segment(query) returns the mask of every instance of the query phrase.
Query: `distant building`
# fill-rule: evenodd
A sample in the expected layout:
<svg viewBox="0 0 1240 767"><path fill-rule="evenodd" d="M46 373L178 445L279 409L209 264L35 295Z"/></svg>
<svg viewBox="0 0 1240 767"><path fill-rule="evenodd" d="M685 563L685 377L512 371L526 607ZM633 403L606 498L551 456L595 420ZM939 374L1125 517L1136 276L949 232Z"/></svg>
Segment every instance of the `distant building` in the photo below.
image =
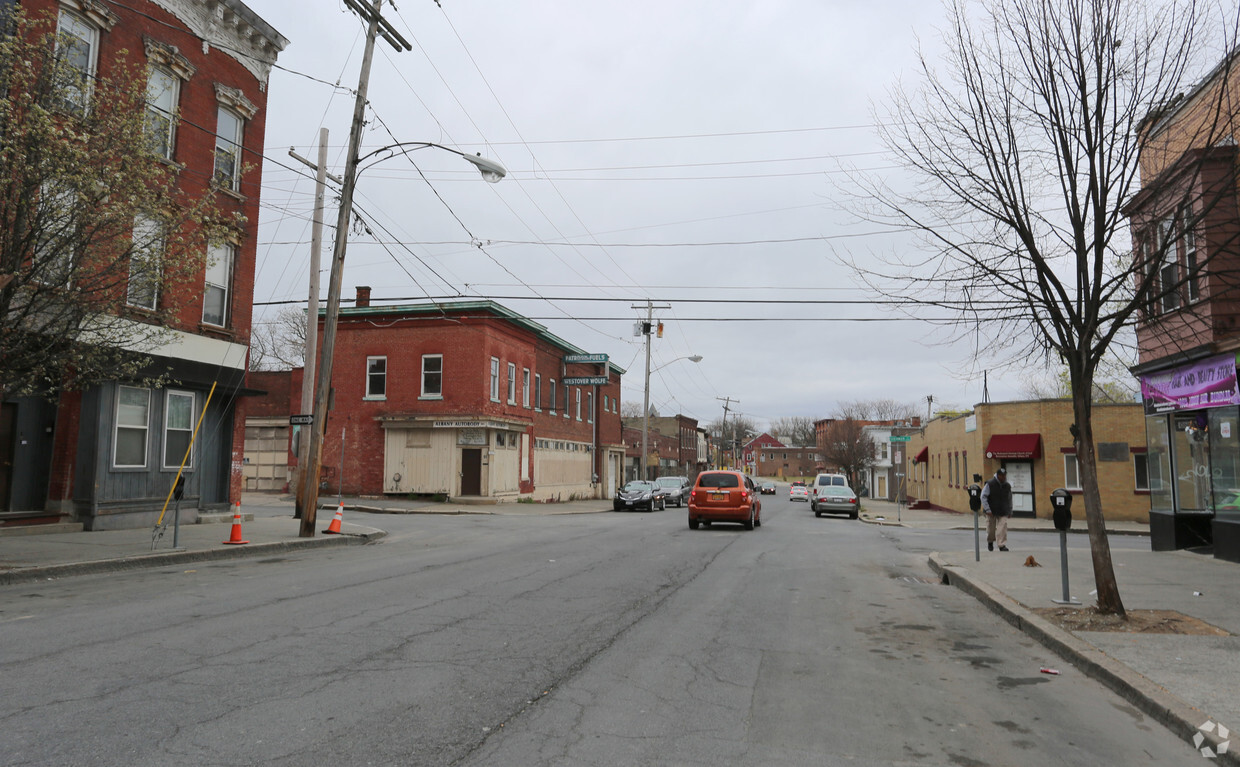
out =
<svg viewBox="0 0 1240 767"><path fill-rule="evenodd" d="M755 452L757 465L755 475L762 477L772 477L781 479L811 477L816 473L816 468L821 462L817 447L768 446Z"/></svg>

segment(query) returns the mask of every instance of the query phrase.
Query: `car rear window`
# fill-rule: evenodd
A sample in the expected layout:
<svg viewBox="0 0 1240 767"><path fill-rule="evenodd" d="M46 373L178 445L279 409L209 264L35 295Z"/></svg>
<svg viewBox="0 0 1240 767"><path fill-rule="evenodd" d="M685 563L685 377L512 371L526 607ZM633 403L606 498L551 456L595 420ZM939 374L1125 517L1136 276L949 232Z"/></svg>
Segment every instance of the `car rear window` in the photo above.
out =
<svg viewBox="0 0 1240 767"><path fill-rule="evenodd" d="M842 475L825 475L818 478L818 486L847 486Z"/></svg>
<svg viewBox="0 0 1240 767"><path fill-rule="evenodd" d="M714 488L730 488L739 486L739 481L736 475L725 473L714 473L712 474L704 474L699 477L699 484L701 487Z"/></svg>

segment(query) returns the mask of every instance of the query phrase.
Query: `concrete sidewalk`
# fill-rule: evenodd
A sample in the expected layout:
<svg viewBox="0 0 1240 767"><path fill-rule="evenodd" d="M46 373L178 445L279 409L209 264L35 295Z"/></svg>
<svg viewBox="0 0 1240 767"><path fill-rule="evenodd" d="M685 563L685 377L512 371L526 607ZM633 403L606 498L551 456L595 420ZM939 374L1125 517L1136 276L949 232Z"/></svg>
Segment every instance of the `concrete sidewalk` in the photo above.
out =
<svg viewBox="0 0 1240 767"><path fill-rule="evenodd" d="M1063 595L1058 534L1049 520L1012 520L1008 553L986 551L982 520L980 562L975 557L972 515L926 510L897 509L894 504L866 500L861 517L867 523L926 529L961 531L958 549L932 554L928 564L946 582L963 590L1072 665L1057 667L1063 673L1081 673L1101 681L1147 715L1182 736L1188 746L1199 733L1205 738L1200 744L1224 764L1240 765L1240 741L1233 751L1225 745L1240 722L1240 597L1234 588L1240 566L1191 552L1154 552L1146 548L1112 547L1112 560L1121 597L1127 610L1173 610L1226 631L1229 637L1089 631L1067 632L1034 612L1034 608L1054 608ZM1081 545L1085 524L1078 514L1068 550L1069 594L1087 606L1095 605L1092 559L1087 545ZM1112 536L1149 534L1147 525L1121 522L1107 525ZM1198 727L1208 722L1216 723L1213 732L1203 734ZM1027 556L1032 555L1042 567L1025 567ZM1225 726L1220 739L1217 724Z"/></svg>
<svg viewBox="0 0 1240 767"><path fill-rule="evenodd" d="M161 535L151 527L96 532L82 531L80 525L58 525L0 528L0 585L30 582L56 578L221 559L258 556L301 549L370 543L387 534L374 526L377 514L420 514L549 515L611 512L611 501L592 500L550 504L509 503L494 505L470 505L452 501L440 503L403 500L342 498L344 512L340 536L320 533L328 527L340 502L334 497L323 498L316 516L316 537L300 538L300 520L293 518L294 502L290 496L251 493L243 496L241 534L247 544L231 545L233 512L200 516L199 524L174 526L172 510L167 513Z"/></svg>

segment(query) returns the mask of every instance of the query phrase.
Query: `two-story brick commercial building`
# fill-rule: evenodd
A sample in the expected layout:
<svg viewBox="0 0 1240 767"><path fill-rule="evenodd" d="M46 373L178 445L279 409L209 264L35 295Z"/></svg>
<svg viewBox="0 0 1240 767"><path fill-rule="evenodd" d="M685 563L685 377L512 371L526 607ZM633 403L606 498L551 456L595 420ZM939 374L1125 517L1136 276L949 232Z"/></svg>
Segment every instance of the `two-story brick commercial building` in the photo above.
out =
<svg viewBox="0 0 1240 767"><path fill-rule="evenodd" d="M56 401L14 397L4 402L0 416L0 466L9 467L1 509L10 515L39 511L80 520L91 530L150 525L159 514L188 448L193 428L205 409L202 426L186 466L186 494L181 519L192 521L199 510L224 508L241 493L243 422L236 414L238 398L244 391L251 318L268 78L274 61L288 41L239 0L134 0L122 3L88 0L24 0L17 4L27 15L52 13L71 64L88 83L126 61L149 67L147 116L150 155L124 159L132 163L162 163L175 170L180 194L189 201L210 197L217 212L238 224L228 239L203 245L198 271L178 282L130 278L122 317L135 323L165 323L168 329L156 347L142 349L152 362L137 378L116 380L61 394ZM135 242L153 224L140 218L133 225ZM86 89L80 97L86 106L103 95ZM146 382L158 377L166 383L157 388ZM167 319L149 319L166 310Z"/></svg>
<svg viewBox="0 0 1240 767"><path fill-rule="evenodd" d="M322 475L329 491L359 495L428 494L489 498L503 501L610 497L623 475L624 445L621 438L620 403L622 369L610 363L566 362L566 358L587 353L498 303L485 300L386 306L371 305L369 287L358 287L355 306L341 309L333 370L334 403L325 430ZM302 369L291 370L284 412L292 415L299 409Z"/></svg>
<svg viewBox="0 0 1240 767"><path fill-rule="evenodd" d="M1240 348L1240 217L1237 130L1240 126L1235 99L1240 92L1240 49L1236 49L1188 94L1148 115L1141 125L1139 159L1142 188L1124 209L1131 219L1135 254L1141 271L1153 279L1153 293L1137 323L1138 365L1132 370L1140 380L1145 407L1150 483L1151 542L1156 551L1212 544L1217 557L1240 562L1240 396L1236 378L1237 352Z"/></svg>

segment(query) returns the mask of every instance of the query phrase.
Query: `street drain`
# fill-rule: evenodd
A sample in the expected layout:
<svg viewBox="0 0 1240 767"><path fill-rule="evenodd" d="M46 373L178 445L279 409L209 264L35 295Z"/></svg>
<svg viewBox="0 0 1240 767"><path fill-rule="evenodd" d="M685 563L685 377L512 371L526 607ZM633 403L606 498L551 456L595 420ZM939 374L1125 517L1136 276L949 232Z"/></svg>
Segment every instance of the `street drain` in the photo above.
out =
<svg viewBox="0 0 1240 767"><path fill-rule="evenodd" d="M914 576L909 576L892 576L907 583L930 584L940 585L942 582L940 579L932 577Z"/></svg>

